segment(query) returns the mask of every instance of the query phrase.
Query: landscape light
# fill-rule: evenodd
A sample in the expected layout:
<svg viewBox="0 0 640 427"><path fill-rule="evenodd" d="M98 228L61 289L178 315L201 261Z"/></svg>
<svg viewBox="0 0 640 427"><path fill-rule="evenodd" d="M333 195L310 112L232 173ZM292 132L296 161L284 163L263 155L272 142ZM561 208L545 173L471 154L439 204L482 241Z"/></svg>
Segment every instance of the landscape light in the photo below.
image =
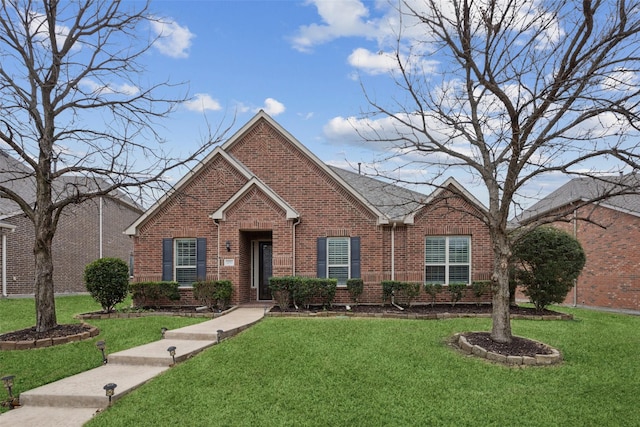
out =
<svg viewBox="0 0 640 427"><path fill-rule="evenodd" d="M107 364L108 362L105 352L106 345L104 340L101 340L96 342L96 347L100 350L102 354L102 358L103 364Z"/></svg>
<svg viewBox="0 0 640 427"><path fill-rule="evenodd" d="M115 383L108 383L102 388L104 389L109 400L109 406L111 406L112 400L112 396L113 396L115 392L114 391L117 386Z"/></svg>
<svg viewBox="0 0 640 427"><path fill-rule="evenodd" d="M176 347L174 346L170 346L167 350L172 358L173 360L173 365L175 365L175 359Z"/></svg>
<svg viewBox="0 0 640 427"><path fill-rule="evenodd" d="M167 332L168 328L164 327L161 328L161 335L163 340L165 337L165 333Z"/></svg>

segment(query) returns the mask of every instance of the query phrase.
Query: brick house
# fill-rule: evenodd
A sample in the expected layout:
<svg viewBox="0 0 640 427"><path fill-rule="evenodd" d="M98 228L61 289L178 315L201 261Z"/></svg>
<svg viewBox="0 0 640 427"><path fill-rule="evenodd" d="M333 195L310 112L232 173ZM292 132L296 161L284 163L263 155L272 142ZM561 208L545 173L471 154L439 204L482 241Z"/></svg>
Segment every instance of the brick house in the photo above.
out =
<svg viewBox="0 0 640 427"><path fill-rule="evenodd" d="M142 210L122 193L68 206L62 211L53 244L55 294L68 293L87 292L83 277L85 265L101 257L118 257L129 263L133 247L132 240L122 232L141 214ZM0 198L1 271L2 289L2 296L21 295L32 295L34 291L34 279L35 275L33 249L35 236L33 224L12 200ZM28 201L35 199L30 169L4 152L0 150L0 182L5 186L9 186ZM68 178L65 182L82 185L80 179Z"/></svg>
<svg viewBox="0 0 640 427"><path fill-rule="evenodd" d="M607 180L583 177L571 180L525 211L520 221L525 223L544 216L562 219L553 223L555 227L565 230L578 239L586 253L586 263L576 285L567 296L564 304L597 308L605 308L629 310L640 310L640 194L631 194L607 196L623 189L617 182L632 188L637 187L637 176L632 174L617 178L611 177ZM595 203L590 200L601 200Z"/></svg>
<svg viewBox="0 0 640 427"><path fill-rule="evenodd" d="M464 282L487 279L491 276L492 254L488 229L476 218L485 208L455 180L450 179L431 195L427 196L352 172L326 165L262 110L224 143L215 149L125 231L134 238L134 281L176 280L181 286L181 304L194 305L190 284L199 279L228 279L234 284L233 304L271 300L267 278L276 276L336 277L339 281L335 303L349 303L345 283L348 278L360 277L366 282L362 301L369 303L381 303L381 280Z"/></svg>

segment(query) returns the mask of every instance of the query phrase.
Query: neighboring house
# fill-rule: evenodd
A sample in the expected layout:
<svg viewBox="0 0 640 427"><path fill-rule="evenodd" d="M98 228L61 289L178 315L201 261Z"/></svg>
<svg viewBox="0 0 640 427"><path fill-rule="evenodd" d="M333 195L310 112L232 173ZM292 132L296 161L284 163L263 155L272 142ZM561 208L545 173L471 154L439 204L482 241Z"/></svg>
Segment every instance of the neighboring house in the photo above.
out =
<svg viewBox="0 0 640 427"><path fill-rule="evenodd" d="M118 257L129 263L133 247L132 240L122 232L143 212L127 197L119 193L114 196L107 196L65 207L62 213L53 242L54 274L54 290L56 294L65 293L87 292L83 277L85 265L101 257ZM34 294L35 268L33 250L35 236L33 224L12 200L0 198L0 223L2 270L2 296ZM9 186L29 202L35 202L35 193L31 170L22 163L0 150L0 183L5 186ZM87 186L86 182L80 178L67 178L64 182L70 186ZM54 191L66 191L57 185Z"/></svg>
<svg viewBox="0 0 640 427"><path fill-rule="evenodd" d="M595 178L577 178L570 181L525 211L519 222L526 223L551 214L563 220L554 222L553 225L568 232L578 239L586 253L586 264L574 287L565 300L566 304L589 307L634 310L640 310L640 194L633 194L606 196L621 190L620 184L637 188L638 177L634 174L621 177ZM588 202L597 199L601 200L597 202Z"/></svg>
<svg viewBox="0 0 640 427"><path fill-rule="evenodd" d="M381 281L390 279L419 282L429 281L443 283L490 279L493 260L488 230L476 217L486 209L452 178L431 195L427 196L345 170L327 166L262 110L221 146L217 147L170 191L125 231L134 238L134 281L176 280L181 286L181 304L194 305L191 288L193 281L205 279L229 279L234 285L233 304L272 300L267 281L272 276L334 277L338 279L337 303L349 303L345 283L348 278L362 278L366 284L362 302L379 304L382 300Z"/></svg>

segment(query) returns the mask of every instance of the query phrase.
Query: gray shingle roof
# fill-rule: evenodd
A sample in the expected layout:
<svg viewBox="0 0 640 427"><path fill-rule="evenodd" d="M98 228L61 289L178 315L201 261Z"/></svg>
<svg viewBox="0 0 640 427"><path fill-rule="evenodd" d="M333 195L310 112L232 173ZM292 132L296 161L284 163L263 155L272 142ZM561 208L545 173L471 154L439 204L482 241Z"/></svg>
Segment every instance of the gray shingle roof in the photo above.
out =
<svg viewBox="0 0 640 427"><path fill-rule="evenodd" d="M28 166L4 152L0 149L0 185L9 188L32 206L35 202L36 198L35 185L35 180L33 174L33 170ZM67 196L73 193L76 188L83 192L98 191L101 184L108 185L107 183L99 178L95 180L76 176L63 176L56 181L54 185L54 199L56 199L56 195L63 195ZM21 213L20 207L13 201L9 199L0 197L0 219L10 217L15 215ZM133 208L140 210L140 208L129 196L120 191L113 191L111 196L129 205Z"/></svg>
<svg viewBox="0 0 640 427"><path fill-rule="evenodd" d="M355 190L361 194L370 204L378 209L391 220L400 220L413 213L419 209L428 198L426 195L389 183L333 166L329 166L331 170L337 174Z"/></svg>
<svg viewBox="0 0 640 427"><path fill-rule="evenodd" d="M574 178L547 196L524 211L518 219L522 223L569 204L594 201L615 209L638 215L640 215L640 177L634 173L622 176L584 177Z"/></svg>

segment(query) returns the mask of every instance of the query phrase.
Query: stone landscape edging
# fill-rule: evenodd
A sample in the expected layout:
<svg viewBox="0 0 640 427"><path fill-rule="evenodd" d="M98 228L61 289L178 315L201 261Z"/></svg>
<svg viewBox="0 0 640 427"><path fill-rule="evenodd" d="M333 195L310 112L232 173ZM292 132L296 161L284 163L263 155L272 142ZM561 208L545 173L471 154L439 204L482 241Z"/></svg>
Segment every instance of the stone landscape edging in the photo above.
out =
<svg viewBox="0 0 640 427"><path fill-rule="evenodd" d="M381 318L428 320L464 318L491 318L491 313L430 313L426 314L410 313L368 313L346 312L322 311L317 312L295 311L275 312L267 311L266 317L358 317ZM513 320L542 320L546 321L557 320L573 320L573 315L561 313L552 315L533 315L511 314L510 318Z"/></svg>
<svg viewBox="0 0 640 427"><path fill-rule="evenodd" d="M546 366L558 364L562 362L562 354L556 349L542 342L526 338L525 339L538 343L551 352L551 354L536 354L535 357L529 356L509 356L489 351L478 345L472 345L466 338L463 333L456 333L453 337L453 343L459 350L468 355L486 359L494 362L516 366Z"/></svg>
<svg viewBox="0 0 640 427"><path fill-rule="evenodd" d="M22 341L0 341L0 350L25 350L49 347L73 342L86 340L97 336L100 332L98 328L86 323L82 323L82 326L87 330L78 334L68 336Z"/></svg>

